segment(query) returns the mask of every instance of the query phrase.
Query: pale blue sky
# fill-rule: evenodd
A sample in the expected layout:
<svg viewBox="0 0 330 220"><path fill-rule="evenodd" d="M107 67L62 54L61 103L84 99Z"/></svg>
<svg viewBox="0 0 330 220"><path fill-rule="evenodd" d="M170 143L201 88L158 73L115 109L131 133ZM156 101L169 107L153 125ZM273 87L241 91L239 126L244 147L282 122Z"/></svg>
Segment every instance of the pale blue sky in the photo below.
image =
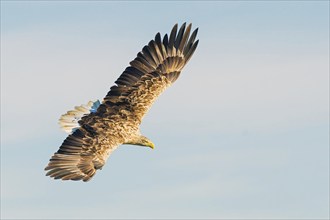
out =
<svg viewBox="0 0 330 220"><path fill-rule="evenodd" d="M240 218L329 219L329 1L211 1L207 2L171 1L156 2L72 1L1 1L1 218L59 219L64 218L92 219L131 218ZM169 32L175 23L181 24L186 21L193 23L193 27L199 27L199 46L177 82L159 98L142 123L142 132L156 143L156 150L123 145L111 155L105 167L88 183L55 181L45 176L44 168L50 157L58 148L67 135L59 129L57 122L60 115L76 106L95 99L102 99L119 75L142 48L158 32L164 34Z"/></svg>

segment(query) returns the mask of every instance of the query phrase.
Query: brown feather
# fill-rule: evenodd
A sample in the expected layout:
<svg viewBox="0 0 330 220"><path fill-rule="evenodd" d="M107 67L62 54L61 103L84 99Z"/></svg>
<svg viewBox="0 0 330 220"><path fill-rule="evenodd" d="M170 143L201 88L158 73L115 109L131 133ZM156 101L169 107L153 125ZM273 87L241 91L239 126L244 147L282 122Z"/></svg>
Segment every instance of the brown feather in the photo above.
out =
<svg viewBox="0 0 330 220"><path fill-rule="evenodd" d="M159 33L155 36L155 40L150 41L130 64L120 76L107 94L102 103L95 112L82 117L79 123L81 127L66 138L63 142L59 149L51 158L48 165L45 169L47 171L47 175L56 179L69 180L79 180L88 181L94 176L97 170L102 168L110 154L114 150L120 145L126 143L131 143L134 138L139 135L139 127L143 117L145 115L159 95L178 78L182 69L188 61L194 52L199 41L195 41L197 33L197 28L189 38L191 27L191 23L185 30L185 24L182 25L177 35L177 23L170 32L170 38L166 33L162 41Z"/></svg>

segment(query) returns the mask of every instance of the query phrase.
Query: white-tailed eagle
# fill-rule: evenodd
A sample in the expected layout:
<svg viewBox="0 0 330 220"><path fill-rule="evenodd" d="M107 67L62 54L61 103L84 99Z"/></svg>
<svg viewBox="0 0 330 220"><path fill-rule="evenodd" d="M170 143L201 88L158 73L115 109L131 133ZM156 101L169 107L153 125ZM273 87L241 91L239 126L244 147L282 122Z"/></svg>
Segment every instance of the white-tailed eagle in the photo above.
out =
<svg viewBox="0 0 330 220"><path fill-rule="evenodd" d="M69 180L79 180L88 181L94 176L97 170L102 168L112 151L122 144L130 144L150 147L154 149L154 144L146 137L141 134L139 128L143 117L150 108L157 97L179 77L181 71L193 54L197 46L199 41L195 41L198 29L194 30L190 36L191 24L186 27L185 22L178 31L177 23L173 28L169 36L166 34L162 39L160 33L157 33L154 40L150 41L130 64L120 76L100 104L99 100L95 102L90 101L85 105L78 106L60 117L60 126L69 134L62 144L57 152L51 157L50 161L45 169L48 176L56 179Z"/></svg>

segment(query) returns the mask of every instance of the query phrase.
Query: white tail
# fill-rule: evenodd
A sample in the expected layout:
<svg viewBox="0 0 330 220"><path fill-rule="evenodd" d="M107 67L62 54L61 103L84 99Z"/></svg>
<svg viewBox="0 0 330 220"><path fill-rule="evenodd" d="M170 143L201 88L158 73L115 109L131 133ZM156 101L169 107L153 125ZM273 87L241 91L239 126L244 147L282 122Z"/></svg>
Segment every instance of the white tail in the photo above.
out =
<svg viewBox="0 0 330 220"><path fill-rule="evenodd" d="M68 111L67 113L62 115L59 120L60 127L67 133L72 134L76 129L80 127L79 123L78 123L80 119L84 116L96 111L97 109L100 105L101 104L99 100L98 100L94 102L90 101L85 105L76 106L73 110Z"/></svg>

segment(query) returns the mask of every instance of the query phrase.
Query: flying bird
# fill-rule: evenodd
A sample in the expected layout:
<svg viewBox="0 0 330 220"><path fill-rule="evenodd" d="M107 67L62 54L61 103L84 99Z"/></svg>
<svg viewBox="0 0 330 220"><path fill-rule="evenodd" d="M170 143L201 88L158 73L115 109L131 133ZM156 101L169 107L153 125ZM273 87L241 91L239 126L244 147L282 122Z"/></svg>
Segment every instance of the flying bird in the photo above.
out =
<svg viewBox="0 0 330 220"><path fill-rule="evenodd" d="M157 98L162 92L176 81L179 76L181 71L193 54L198 44L199 40L195 40L198 31L197 27L190 36L191 24L186 27L186 22L179 29L177 24L173 27L169 36L166 34L162 39L160 33L156 34L155 39L150 41L123 72L102 101L89 101L86 105L77 106L72 110L61 116L59 123L62 129L68 133L68 137L64 140L58 151L53 155L45 169L47 171L46 175L55 179L70 180L79 180L88 181L94 176L97 170L102 168L106 162L110 154L119 146L123 144L139 145L146 147L154 148L154 143L145 136L142 135L139 128L144 116Z"/></svg>

